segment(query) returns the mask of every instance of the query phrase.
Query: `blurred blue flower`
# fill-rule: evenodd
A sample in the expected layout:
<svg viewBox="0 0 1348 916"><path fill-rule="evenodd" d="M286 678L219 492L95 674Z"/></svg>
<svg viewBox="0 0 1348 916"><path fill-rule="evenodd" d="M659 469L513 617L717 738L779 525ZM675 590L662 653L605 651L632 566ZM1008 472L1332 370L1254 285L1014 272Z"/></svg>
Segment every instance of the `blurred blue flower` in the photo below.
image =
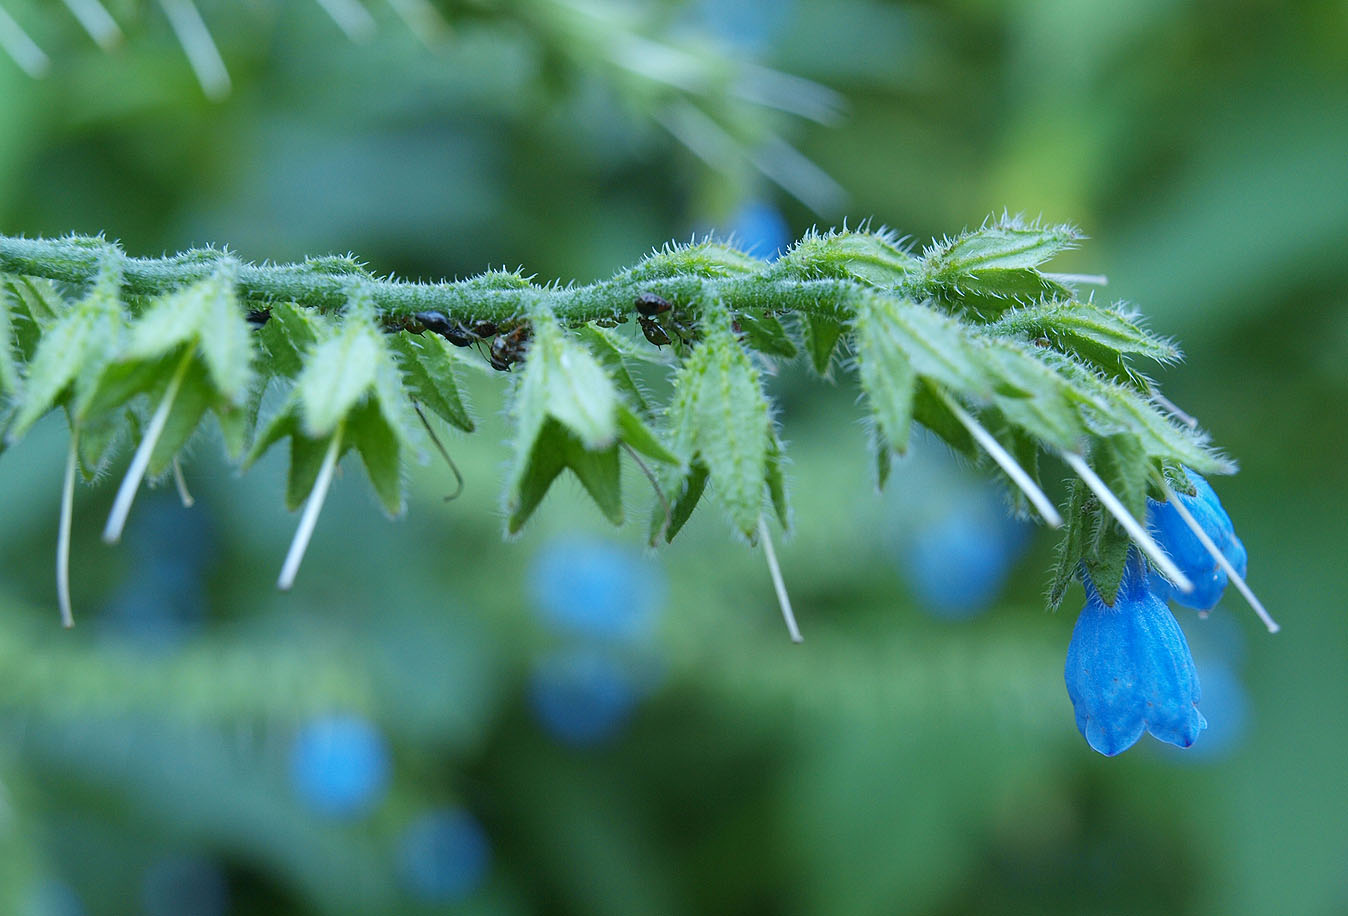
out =
<svg viewBox="0 0 1348 916"><path fill-rule="evenodd" d="M229 910L229 891L226 876L220 867L211 861L195 857L173 856L155 862L148 867L142 880L141 895L142 909L146 916L223 916Z"/></svg>
<svg viewBox="0 0 1348 916"><path fill-rule="evenodd" d="M740 249L756 257L772 260L779 256L794 240L794 236L784 217L773 205L761 200L746 202L727 225L729 236Z"/></svg>
<svg viewBox="0 0 1348 916"><path fill-rule="evenodd" d="M79 896L71 886L63 882L48 878L36 884L28 894L20 910L21 916L83 916L86 912Z"/></svg>
<svg viewBox="0 0 1348 916"><path fill-rule="evenodd" d="M131 575L112 596L99 624L112 636L146 650L168 651L180 647L203 627L209 603L204 585L214 551L214 534L209 507L203 506L187 511L169 494L162 493L147 497L128 527L126 542L131 556Z"/></svg>
<svg viewBox="0 0 1348 916"><path fill-rule="evenodd" d="M608 654L590 649L580 650L571 649L547 654L535 665L530 684L530 700L535 716L546 730L565 743L577 746L595 745L614 736L627 721L638 700L639 691L631 676L620 663Z"/></svg>
<svg viewBox="0 0 1348 916"><path fill-rule="evenodd" d="M1158 572L1153 570L1150 577L1150 588L1159 598L1200 610L1210 610L1218 603L1228 583L1228 576L1185 522L1171 501L1161 502L1148 499L1148 524L1152 534L1194 585L1194 590L1186 594L1176 589ZM1185 469L1196 490L1195 496L1177 492L1176 497L1236 570L1243 578L1247 569L1247 554L1243 544L1235 534L1233 523L1209 483L1199 475Z"/></svg>
<svg viewBox="0 0 1348 916"><path fill-rule="evenodd" d="M786 24L795 14L796 0L742 0L730 3L719 0L702 0L694 9L703 27L745 50L759 51L770 46Z"/></svg>
<svg viewBox="0 0 1348 916"><path fill-rule="evenodd" d="M291 754L291 780L296 793L312 808L322 814L337 817L352 817L364 814L378 802L386 791L390 776L389 752L384 737L373 724L362 718L344 715L332 715L314 719L302 726L296 735Z"/></svg>
<svg viewBox="0 0 1348 916"><path fill-rule="evenodd" d="M1024 541L1024 528L999 509L965 500L954 500L944 513L913 533L899 550L899 560L906 580L924 610L937 617L954 620L972 617L987 609L1001 593L1006 579Z"/></svg>
<svg viewBox="0 0 1348 916"><path fill-rule="evenodd" d="M530 570L530 581L535 601L545 620L561 631L587 636L635 642L651 634L656 616L664 598L665 584L661 570L631 550L608 542L586 539L554 540L539 552Z"/></svg>
<svg viewBox="0 0 1348 916"><path fill-rule="evenodd" d="M464 809L446 808L425 813L410 824L400 837L398 850L400 871L409 890L418 898L428 903L444 903L460 901L469 896L482 883L490 864L490 845L484 830L475 818Z"/></svg>
<svg viewBox="0 0 1348 916"><path fill-rule="evenodd" d="M956 464L947 451L925 438L918 438L902 461L903 486L891 488L885 513L885 541L919 609L944 620L965 620L987 610L1001 594L1007 578L1028 541L1029 524L1011 517L995 486Z"/></svg>
<svg viewBox="0 0 1348 916"><path fill-rule="evenodd" d="M1065 666L1066 686L1074 707L1077 726L1092 748L1109 757L1132 747L1146 729L1159 739L1181 747L1191 746L1207 723L1196 707L1201 695L1196 668L1182 630L1164 602L1150 591L1138 552L1132 551L1113 607L1106 605L1087 574L1082 576L1088 600L1074 628Z"/></svg>

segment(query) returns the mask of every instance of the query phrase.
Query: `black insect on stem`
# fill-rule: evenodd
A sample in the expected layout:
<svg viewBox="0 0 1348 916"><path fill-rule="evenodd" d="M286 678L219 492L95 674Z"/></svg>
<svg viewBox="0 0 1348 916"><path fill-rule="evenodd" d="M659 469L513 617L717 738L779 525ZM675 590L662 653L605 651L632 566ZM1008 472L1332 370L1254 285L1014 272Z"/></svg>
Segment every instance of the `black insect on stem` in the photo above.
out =
<svg viewBox="0 0 1348 916"><path fill-rule="evenodd" d="M661 325L653 319L643 315L638 317L638 322L646 339L656 346L664 346L671 344L671 339Z"/></svg>
<svg viewBox="0 0 1348 916"><path fill-rule="evenodd" d="M407 329L421 331L428 330L442 336L447 336L452 326L447 317L441 311L421 311L413 315L414 326Z"/></svg>
<svg viewBox="0 0 1348 916"><path fill-rule="evenodd" d="M488 358L491 366L499 371L509 371L512 364L522 361L528 342L532 335L532 327L527 323L523 323L495 338L491 345Z"/></svg>
<svg viewBox="0 0 1348 916"><path fill-rule="evenodd" d="M271 314L270 310L266 309L258 309L249 311L246 321L255 329L263 327L270 320Z"/></svg>
<svg viewBox="0 0 1348 916"><path fill-rule="evenodd" d="M639 315L643 318L650 319L660 314L667 312L672 309L672 305L662 297L652 292L643 292L635 298L635 307Z"/></svg>

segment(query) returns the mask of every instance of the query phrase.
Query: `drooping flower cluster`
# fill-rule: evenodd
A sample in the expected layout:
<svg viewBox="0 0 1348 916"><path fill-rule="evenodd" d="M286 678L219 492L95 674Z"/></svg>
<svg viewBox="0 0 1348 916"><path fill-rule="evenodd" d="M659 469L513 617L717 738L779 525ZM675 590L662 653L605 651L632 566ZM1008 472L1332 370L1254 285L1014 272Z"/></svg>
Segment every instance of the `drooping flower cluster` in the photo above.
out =
<svg viewBox="0 0 1348 916"><path fill-rule="evenodd" d="M1073 631L1065 669L1066 684L1075 712L1077 726L1092 748L1109 757L1132 747L1146 730L1158 739L1184 748L1192 745L1207 724L1197 707L1201 694L1197 672L1184 634L1167 605L1168 600L1203 611L1214 608L1229 581L1227 571L1188 522L1192 520L1240 577L1246 573L1246 552L1215 492L1199 475L1189 472L1196 495L1176 494L1168 502L1148 501L1148 525L1151 534L1193 585L1192 591L1182 591L1146 564L1137 549L1130 552L1122 581L1112 606L1105 602L1086 571L1081 572L1088 599Z"/></svg>

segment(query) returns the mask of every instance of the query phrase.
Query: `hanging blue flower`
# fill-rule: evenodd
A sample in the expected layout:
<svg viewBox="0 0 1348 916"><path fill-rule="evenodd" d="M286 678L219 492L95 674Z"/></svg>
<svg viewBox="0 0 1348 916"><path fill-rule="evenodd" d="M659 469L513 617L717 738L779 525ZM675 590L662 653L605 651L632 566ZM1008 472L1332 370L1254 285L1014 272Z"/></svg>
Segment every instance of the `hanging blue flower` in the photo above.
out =
<svg viewBox="0 0 1348 916"><path fill-rule="evenodd" d="M1150 575L1150 589L1160 598L1199 610L1210 610L1218 603L1228 583L1228 576L1185 522L1172 501L1162 502L1148 499L1148 525L1153 536L1194 584L1193 592L1182 593L1155 570ZM1199 475L1185 469L1197 492L1193 497L1179 492L1176 497L1240 575L1244 578L1247 568L1247 554L1243 544L1235 534L1233 523L1210 484Z"/></svg>
<svg viewBox="0 0 1348 916"><path fill-rule="evenodd" d="M1163 600L1151 593L1140 556L1132 551L1114 606L1106 605L1088 575L1082 574L1088 600L1075 626L1067 657L1064 679L1074 708L1077 726L1092 748L1108 757L1116 755L1134 745L1145 729L1162 741L1188 748L1208 724L1196 707L1201 694L1196 669L1184 634Z"/></svg>

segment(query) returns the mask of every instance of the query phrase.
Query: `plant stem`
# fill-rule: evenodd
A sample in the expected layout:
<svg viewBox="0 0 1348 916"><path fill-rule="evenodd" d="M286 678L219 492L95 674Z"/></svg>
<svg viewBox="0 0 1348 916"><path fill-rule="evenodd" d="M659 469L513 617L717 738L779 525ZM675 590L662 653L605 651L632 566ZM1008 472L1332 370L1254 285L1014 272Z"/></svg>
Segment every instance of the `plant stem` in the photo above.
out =
<svg viewBox="0 0 1348 916"><path fill-rule="evenodd" d="M287 300L329 311L343 310L357 287L386 319L402 319L424 311L441 311L451 320L481 319L502 322L526 314L534 304L545 299L559 320L568 324L635 314L634 301L638 294L650 292L676 303L721 301L731 310L765 309L811 313L846 319L856 299L867 292L860 284L840 279L803 280L760 273L714 278L685 274L638 279L625 275L582 286L489 288L471 281L428 283L375 279L367 275L324 271L305 264L239 264L236 279L239 296L255 305ZM163 258L126 258L115 245L99 239L32 239L0 237L0 271L85 285L97 275L100 263L113 255L122 270L122 289L131 295L152 297L164 294L214 274L229 256L222 252L197 250Z"/></svg>

